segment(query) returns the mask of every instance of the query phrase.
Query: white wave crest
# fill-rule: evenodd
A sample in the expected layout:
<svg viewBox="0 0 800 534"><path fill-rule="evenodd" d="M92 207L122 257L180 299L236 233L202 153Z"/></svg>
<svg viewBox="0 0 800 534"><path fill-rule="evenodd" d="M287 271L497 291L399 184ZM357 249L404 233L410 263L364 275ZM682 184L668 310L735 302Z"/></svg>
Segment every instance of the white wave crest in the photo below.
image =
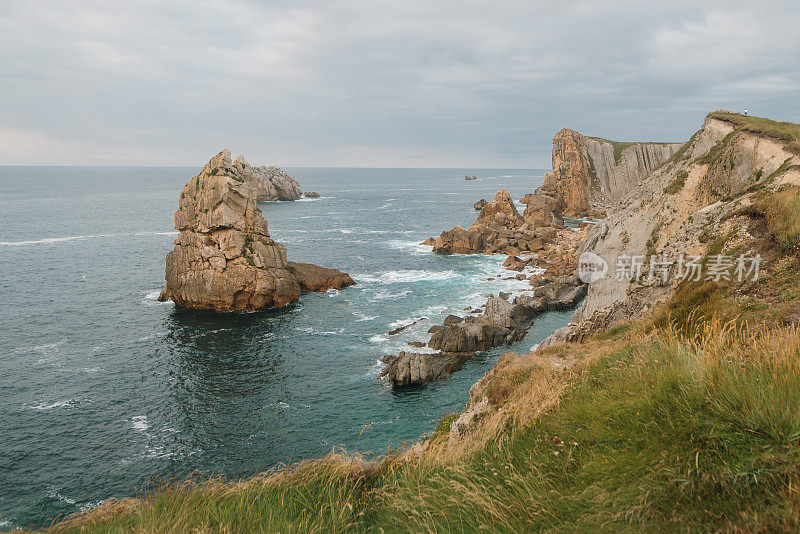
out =
<svg viewBox="0 0 800 534"><path fill-rule="evenodd" d="M8 241L0 242L0 246L20 246L47 245L56 244L74 241L79 241L91 239L132 236L177 236L179 232L137 232L106 234L99 234L45 238L36 240L18 241Z"/></svg>

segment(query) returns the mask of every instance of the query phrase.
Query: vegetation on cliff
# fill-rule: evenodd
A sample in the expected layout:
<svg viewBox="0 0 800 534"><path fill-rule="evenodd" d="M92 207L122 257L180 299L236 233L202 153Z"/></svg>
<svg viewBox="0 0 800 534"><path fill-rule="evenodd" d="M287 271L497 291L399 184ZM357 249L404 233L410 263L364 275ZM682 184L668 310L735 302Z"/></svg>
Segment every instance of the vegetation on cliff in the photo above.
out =
<svg viewBox="0 0 800 534"><path fill-rule="evenodd" d="M775 121L771 119L746 115L721 110L709 113L709 117L734 124L738 128L753 133L761 135L785 142L791 148L800 154L800 124L788 122Z"/></svg>
<svg viewBox="0 0 800 534"><path fill-rule="evenodd" d="M524 356L505 355L490 374L485 387L490 408L460 441L452 442L453 415L445 418L423 447L391 452L379 461L334 455L230 485L218 480L167 485L143 494L140 501L110 501L96 510L55 526L54 532L238 532L314 532L573 531L580 530L642 531L663 530L779 531L800 529L800 410L800 292L800 265L796 250L788 245L800 232L797 216L798 189L792 188L762 196L751 208L735 214L749 224L748 239L725 235L709 245L708 253L758 252L765 257L761 279L744 285L734 282L685 282L668 304L642 320L622 324L586 342L557 345Z"/></svg>

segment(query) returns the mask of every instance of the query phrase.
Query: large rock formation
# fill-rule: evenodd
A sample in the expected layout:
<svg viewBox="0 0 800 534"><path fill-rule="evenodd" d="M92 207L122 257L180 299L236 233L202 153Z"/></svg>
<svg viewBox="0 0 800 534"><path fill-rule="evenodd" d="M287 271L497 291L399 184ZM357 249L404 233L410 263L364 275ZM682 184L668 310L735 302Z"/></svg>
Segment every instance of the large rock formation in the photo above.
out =
<svg viewBox="0 0 800 534"><path fill-rule="evenodd" d="M668 159L681 147L681 143L620 143L598 138L587 137L573 130L563 128L553 139L552 161L553 171L547 174L539 192L562 199L564 216L578 217L607 210L607 203L620 196Z"/></svg>
<svg viewBox="0 0 800 534"><path fill-rule="evenodd" d="M251 167L242 159L243 164L241 171L248 181L252 182L255 188L258 201L290 201L300 199L302 195L299 183L297 179L289 175L276 166L269 166Z"/></svg>
<svg viewBox="0 0 800 534"><path fill-rule="evenodd" d="M435 252L444 253L473 254L478 253L503 253L515 255L523 251L538 252L543 246L541 233L536 230L545 224L527 224L523 216L519 214L509 193L504 189L498 191L491 202L484 202L480 208L480 213L476 221L466 230L459 226L444 232L437 238L425 242L433 245Z"/></svg>
<svg viewBox="0 0 800 534"><path fill-rule="evenodd" d="M620 194L617 200L610 204L607 218L589 233L582 250L596 254L608 263L609 274L591 283L586 298L573 316L573 324L559 332L547 344L564 340L577 341L605 329L622 320L639 317L660 301L666 300L673 294L674 286L615 276L616 266L621 257L639 256L646 259L642 271L647 274L647 257L657 254L673 260L682 255L703 255L711 237L741 232L732 213L750 204L754 195L764 188L775 188L791 184L800 185L800 156L785 141L741 127L725 118L726 114L712 113L705 120L700 130L668 161Z"/></svg>
<svg viewBox="0 0 800 534"><path fill-rule="evenodd" d="M319 290L353 284L352 280L344 273L301 264L288 264L285 247L270 238L266 221L257 206L257 192L252 179L253 169L241 156L231 163L230 151L224 150L208 162L198 175L189 180L180 195L179 208L174 214L175 227L180 233L166 259L166 287L160 298L172 300L178 305L192 308L248 311L285 305L298 300L301 289Z"/></svg>

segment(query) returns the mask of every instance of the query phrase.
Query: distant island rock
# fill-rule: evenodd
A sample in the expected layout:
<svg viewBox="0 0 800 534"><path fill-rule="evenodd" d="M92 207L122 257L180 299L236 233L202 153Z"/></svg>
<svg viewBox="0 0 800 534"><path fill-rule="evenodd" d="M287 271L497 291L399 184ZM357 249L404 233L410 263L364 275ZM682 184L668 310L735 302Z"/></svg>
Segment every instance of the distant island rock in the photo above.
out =
<svg viewBox="0 0 800 534"><path fill-rule="evenodd" d="M230 151L226 149L210 160L198 175L189 180L180 195L179 207L174 216L175 227L180 233L175 242L175 247L166 257L166 286L158 300L170 300L183 307L206 309L247 311L284 306L299 299L301 290L320 291L354 285L353 280L345 273L312 265L287 262L285 247L270 238L266 221L257 205L258 187L253 179L253 168L240 156L232 163Z"/></svg>
<svg viewBox="0 0 800 534"><path fill-rule="evenodd" d="M320 198L320 194L317 192L305 192L304 195L307 198Z"/></svg>
<svg viewBox="0 0 800 534"><path fill-rule="evenodd" d="M464 179L469 181L476 180L477 180L477 177L473 175L473 176L466 175L464 178Z"/></svg>
<svg viewBox="0 0 800 534"><path fill-rule="evenodd" d="M252 182L255 186L257 197L257 201L291 201L301 199L302 193L298 180L292 176L289 175L279 168L275 166L270 166L250 167L242 158L241 160L244 164L241 170L247 180ZM241 163L239 158L234 164Z"/></svg>

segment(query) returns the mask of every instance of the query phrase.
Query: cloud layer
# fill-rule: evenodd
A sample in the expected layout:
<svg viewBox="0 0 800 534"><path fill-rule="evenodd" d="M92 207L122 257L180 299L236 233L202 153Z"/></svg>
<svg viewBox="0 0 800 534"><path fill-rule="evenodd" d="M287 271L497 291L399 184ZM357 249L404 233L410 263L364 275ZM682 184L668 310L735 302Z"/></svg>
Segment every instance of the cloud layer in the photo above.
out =
<svg viewBox="0 0 800 534"><path fill-rule="evenodd" d="M248 0L215 1L5 0L0 7L0 64L0 164L200 164L224 145L256 162L298 165L504 167L548 167L551 137L561 126L612 139L685 140L699 125L705 113L717 108L740 109L785 120L800 121L800 12L792 1L674 1L662 6L632 1L503 2L406 0L402 2L310 1L277 2Z"/></svg>

